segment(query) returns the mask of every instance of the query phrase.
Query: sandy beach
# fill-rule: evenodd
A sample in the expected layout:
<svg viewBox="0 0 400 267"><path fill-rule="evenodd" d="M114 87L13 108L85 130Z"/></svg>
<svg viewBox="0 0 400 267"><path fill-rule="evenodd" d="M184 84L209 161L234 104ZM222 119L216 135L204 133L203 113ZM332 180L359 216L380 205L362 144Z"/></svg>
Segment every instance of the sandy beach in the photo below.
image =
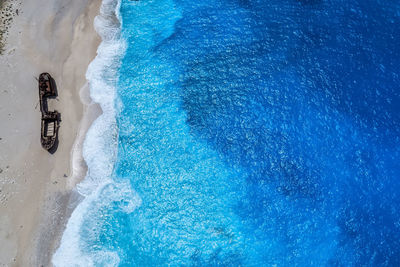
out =
<svg viewBox="0 0 400 267"><path fill-rule="evenodd" d="M84 0L80 1L62 0L48 1L44 0L19 2L9 0L7 3L14 14L4 43L3 52L0 56L0 232L0 266L49 266L52 254L57 246L68 215L74 204L71 200L71 193L74 186L85 174L85 164L80 153L85 131L100 112L99 107L90 100L85 73L89 64L95 56L100 40L93 26L94 17L98 14L101 0ZM51 155L40 146L40 111L38 105L38 87L35 78L42 72L49 72L57 82L58 98L49 101L49 110L57 109L61 114L61 126L59 132L59 145L57 151Z"/></svg>

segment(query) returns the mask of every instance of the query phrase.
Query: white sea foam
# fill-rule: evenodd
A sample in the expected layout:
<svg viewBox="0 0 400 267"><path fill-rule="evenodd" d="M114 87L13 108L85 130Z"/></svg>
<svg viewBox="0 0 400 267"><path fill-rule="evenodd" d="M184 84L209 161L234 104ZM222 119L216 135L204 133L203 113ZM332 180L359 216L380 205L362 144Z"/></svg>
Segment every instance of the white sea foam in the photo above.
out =
<svg viewBox="0 0 400 267"><path fill-rule="evenodd" d="M99 250L94 253L86 253L81 238L82 226L84 226L85 216L101 200L109 203L120 200L122 196L134 191L118 191L117 185L113 185L114 190L110 190L111 178L117 150L118 131L116 126L114 105L119 64L125 49L124 43L120 36L120 1L114 0L103 0L99 15L94 20L95 29L102 38L102 42L98 48L96 58L92 61L87 70L86 77L89 82L91 98L101 106L103 113L93 124L87 133L83 147L83 156L88 166L88 172L86 177L77 187L77 191L85 197L73 212L68 222L59 247L51 260L55 266L94 266L100 264L104 266L116 266L120 262L117 254L109 251ZM141 202L139 197L135 195L129 195L130 202L121 202L121 208L129 212L134 210ZM103 190L107 190L107 198L102 198Z"/></svg>

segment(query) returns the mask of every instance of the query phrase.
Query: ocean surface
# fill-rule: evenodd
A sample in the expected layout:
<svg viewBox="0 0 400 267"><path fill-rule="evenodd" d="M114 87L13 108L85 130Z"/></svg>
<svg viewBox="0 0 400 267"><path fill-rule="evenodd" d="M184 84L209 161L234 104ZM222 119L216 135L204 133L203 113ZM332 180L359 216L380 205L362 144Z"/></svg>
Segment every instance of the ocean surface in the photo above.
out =
<svg viewBox="0 0 400 267"><path fill-rule="evenodd" d="M205 1L169 0L113 1L103 0L101 14L94 23L103 40L97 57L91 64L87 73L93 99L101 104L104 112L91 127L84 143L84 156L89 168L87 176L76 188L83 198L69 220L60 245L52 260L56 266L382 266L400 266L400 1L362 0L212 0Z"/></svg>

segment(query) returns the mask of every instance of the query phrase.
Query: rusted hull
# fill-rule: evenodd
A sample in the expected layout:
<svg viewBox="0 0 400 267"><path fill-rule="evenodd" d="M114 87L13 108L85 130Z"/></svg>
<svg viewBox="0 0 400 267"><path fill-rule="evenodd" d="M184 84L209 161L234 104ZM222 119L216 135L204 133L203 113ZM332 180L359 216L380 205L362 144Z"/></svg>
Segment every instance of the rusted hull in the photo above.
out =
<svg viewBox="0 0 400 267"><path fill-rule="evenodd" d="M56 92L53 79L49 73L43 73L39 75L39 93L43 95L45 97L54 97L56 96Z"/></svg>
<svg viewBox="0 0 400 267"><path fill-rule="evenodd" d="M51 150L54 146L56 143L58 134L59 122L59 118L60 114L56 111L52 112L48 112L47 114L43 115L42 114L41 127L41 146L47 150Z"/></svg>
<svg viewBox="0 0 400 267"><path fill-rule="evenodd" d="M47 112L47 98L53 98L57 96L57 94L54 80L49 73L43 73L39 75L38 83L39 81L39 97L40 109L42 113L43 114Z"/></svg>
<svg viewBox="0 0 400 267"><path fill-rule="evenodd" d="M58 132L60 121L60 113L56 111L48 111L47 104L47 99L57 96L54 79L47 73L41 73L38 80L39 84L39 93L40 109L42 114L41 123L41 144L44 149L50 151L54 148L57 143L58 139Z"/></svg>

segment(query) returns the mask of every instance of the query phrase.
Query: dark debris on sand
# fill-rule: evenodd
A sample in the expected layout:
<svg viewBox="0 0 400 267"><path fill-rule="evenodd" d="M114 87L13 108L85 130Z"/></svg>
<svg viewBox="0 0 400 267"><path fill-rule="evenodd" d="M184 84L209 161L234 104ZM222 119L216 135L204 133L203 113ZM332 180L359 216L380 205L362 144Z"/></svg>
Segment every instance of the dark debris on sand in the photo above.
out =
<svg viewBox="0 0 400 267"><path fill-rule="evenodd" d="M8 30L10 29L12 21L14 16L19 14L18 7L17 9L18 2L13 0L0 0L0 54L3 54L5 45L6 39L8 35Z"/></svg>

